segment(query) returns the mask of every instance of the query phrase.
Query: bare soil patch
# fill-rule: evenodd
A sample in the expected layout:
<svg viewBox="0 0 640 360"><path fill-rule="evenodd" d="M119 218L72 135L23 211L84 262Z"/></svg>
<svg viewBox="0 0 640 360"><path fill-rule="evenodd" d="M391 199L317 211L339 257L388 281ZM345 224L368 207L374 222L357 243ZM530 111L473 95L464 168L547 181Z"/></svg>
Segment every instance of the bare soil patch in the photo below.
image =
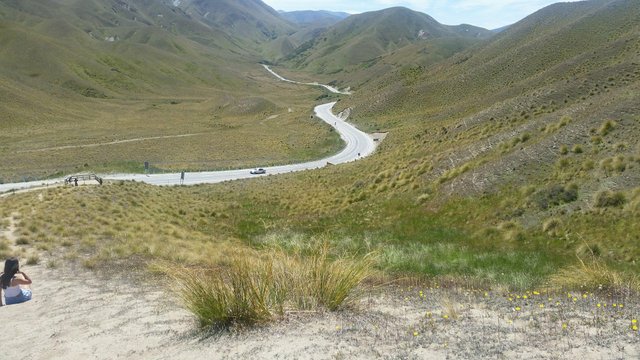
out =
<svg viewBox="0 0 640 360"><path fill-rule="evenodd" d="M74 271L47 268L39 265L23 268L34 280L34 299L28 303L0 308L4 327L12 330L13 345L3 350L3 356L13 359L111 359L121 357L132 359L230 359L241 358L264 359L369 359L373 358L396 359L549 359L581 357L585 359L631 359L640 354L640 335L632 327L632 321L640 315L637 297L615 294L569 293L553 295L532 293L510 294L480 290L444 289L437 287L389 287L369 292L356 309L333 313L290 313L280 321L260 327L219 332L198 330L193 317L176 303L174 294L159 286L141 283L126 277L106 277L82 270Z"/></svg>

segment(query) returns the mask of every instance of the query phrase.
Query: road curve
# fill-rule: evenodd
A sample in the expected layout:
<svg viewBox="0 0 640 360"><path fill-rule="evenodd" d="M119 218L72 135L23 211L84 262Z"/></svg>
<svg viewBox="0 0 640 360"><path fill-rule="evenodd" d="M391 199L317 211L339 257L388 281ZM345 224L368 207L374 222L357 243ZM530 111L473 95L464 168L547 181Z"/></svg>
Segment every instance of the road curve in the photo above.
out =
<svg viewBox="0 0 640 360"><path fill-rule="evenodd" d="M332 156L319 160L295 164L266 167L266 174L260 175L250 174L250 169L243 169L223 171L191 172L186 172L183 181L180 173L146 174L117 174L99 175L106 180L128 180L142 182L154 185L191 185L213 183L286 173L321 168L330 163L335 165L354 161L370 155L375 151L376 145L371 136L361 131L332 113L332 109L336 102L332 102L316 106L314 110L317 117L336 129L346 144L342 151ZM57 185L63 182L64 178L18 183L0 184L0 193L31 188L39 188ZM267 66L263 65L266 69L280 80L305 85L320 86L334 93L347 94L329 86L315 83L300 83L286 79L277 74Z"/></svg>

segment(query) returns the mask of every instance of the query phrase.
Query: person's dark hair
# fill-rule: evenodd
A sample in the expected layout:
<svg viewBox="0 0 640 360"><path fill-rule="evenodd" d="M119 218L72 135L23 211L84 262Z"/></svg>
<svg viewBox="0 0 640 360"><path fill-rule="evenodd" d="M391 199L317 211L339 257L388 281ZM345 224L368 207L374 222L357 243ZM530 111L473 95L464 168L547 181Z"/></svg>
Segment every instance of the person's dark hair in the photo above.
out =
<svg viewBox="0 0 640 360"><path fill-rule="evenodd" d="M5 289L10 286L12 280L15 275L19 270L19 262L17 258L13 257L6 259L4 268L4 272L0 278L0 284L4 290Z"/></svg>

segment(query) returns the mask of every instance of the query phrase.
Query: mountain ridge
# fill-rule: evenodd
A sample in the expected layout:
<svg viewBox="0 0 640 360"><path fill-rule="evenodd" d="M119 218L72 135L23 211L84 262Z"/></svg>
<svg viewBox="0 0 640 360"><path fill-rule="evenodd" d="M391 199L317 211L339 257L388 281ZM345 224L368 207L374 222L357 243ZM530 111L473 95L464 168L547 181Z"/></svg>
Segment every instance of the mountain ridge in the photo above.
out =
<svg viewBox="0 0 640 360"><path fill-rule="evenodd" d="M487 39L492 35L490 31L468 25L449 26L441 24L428 15L402 7L396 7L377 11L354 15L336 24L306 43L298 47L293 53L286 56L281 62L310 71L326 73L332 73L373 60L392 51L417 42L445 38Z"/></svg>

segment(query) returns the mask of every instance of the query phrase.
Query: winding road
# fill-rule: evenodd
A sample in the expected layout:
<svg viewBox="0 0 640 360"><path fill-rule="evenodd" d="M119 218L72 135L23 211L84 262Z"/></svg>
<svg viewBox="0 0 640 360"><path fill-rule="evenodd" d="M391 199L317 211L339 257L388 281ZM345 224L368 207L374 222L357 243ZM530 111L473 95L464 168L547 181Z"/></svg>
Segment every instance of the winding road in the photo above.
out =
<svg viewBox="0 0 640 360"><path fill-rule="evenodd" d="M182 181L180 173L146 174L117 174L99 175L106 180L131 180L156 185L191 185L212 183L279 174L322 168L330 164L336 165L357 160L372 154L375 150L376 144L371 136L361 131L332 113L332 109L336 102L332 102L316 106L314 110L317 117L336 129L346 144L345 148L335 155L319 160L302 163L268 167L264 167L266 174L258 175L250 174L250 169L243 169L224 171L192 172L186 172ZM65 182L63 178L29 182L0 184L0 194L4 192L38 188L58 185ZM276 73L266 65L262 65L266 70L282 81L298 84L322 87L334 93L343 94L349 94L349 91L341 91L331 86L315 83L302 83L286 79Z"/></svg>

